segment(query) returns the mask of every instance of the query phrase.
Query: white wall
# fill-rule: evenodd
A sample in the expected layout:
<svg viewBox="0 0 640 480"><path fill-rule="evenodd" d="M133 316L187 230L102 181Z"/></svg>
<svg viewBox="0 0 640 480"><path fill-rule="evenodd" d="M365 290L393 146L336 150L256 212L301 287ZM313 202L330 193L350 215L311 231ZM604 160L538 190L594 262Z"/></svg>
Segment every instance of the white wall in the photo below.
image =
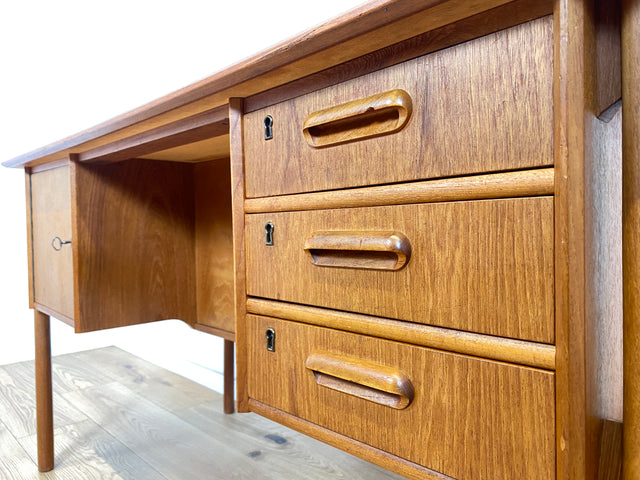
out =
<svg viewBox="0 0 640 480"><path fill-rule="evenodd" d="M22 0L0 2L0 162L74 134L194 82L360 4L363 0L323 0L320 4L297 0L246 1L192 0L120 0L98 1L76 0ZM194 331L178 320L87 334L75 335L72 328L56 320L51 322L53 355L110 345L115 345L218 390L222 390L222 340ZM0 359L0 365L33 358L33 316L27 305L27 277L24 175L22 170L1 167L0 172Z"/></svg>

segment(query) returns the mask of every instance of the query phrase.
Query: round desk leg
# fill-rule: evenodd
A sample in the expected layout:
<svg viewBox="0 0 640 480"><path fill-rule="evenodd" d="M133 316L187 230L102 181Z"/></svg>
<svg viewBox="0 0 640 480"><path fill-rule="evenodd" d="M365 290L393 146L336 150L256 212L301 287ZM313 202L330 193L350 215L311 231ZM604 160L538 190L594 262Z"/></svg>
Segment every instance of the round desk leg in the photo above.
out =
<svg viewBox="0 0 640 480"><path fill-rule="evenodd" d="M224 340L224 391L223 395L224 413L231 414L229 413L234 413L235 409L234 394L234 342L229 340Z"/></svg>
<svg viewBox="0 0 640 480"><path fill-rule="evenodd" d="M53 417L52 388L51 357L50 326L50 316L35 310L35 368L36 390L37 434L38 458L38 470L44 472L52 470L54 465Z"/></svg>

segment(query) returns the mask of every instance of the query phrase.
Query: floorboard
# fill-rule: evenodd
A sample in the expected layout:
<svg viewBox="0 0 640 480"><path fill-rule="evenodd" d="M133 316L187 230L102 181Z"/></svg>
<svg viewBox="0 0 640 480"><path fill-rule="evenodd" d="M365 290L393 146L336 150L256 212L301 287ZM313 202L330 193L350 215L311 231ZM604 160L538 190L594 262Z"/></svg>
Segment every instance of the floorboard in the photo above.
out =
<svg viewBox="0 0 640 480"><path fill-rule="evenodd" d="M33 361L0 366L0 480L40 479L51 480L206 480L212 479L269 480L330 480L339 479L362 480L389 480L401 477L254 414L223 414L221 395L114 347L53 357L55 442L55 470L39 475L36 465L35 407L33 381Z"/></svg>
<svg viewBox="0 0 640 480"><path fill-rule="evenodd" d="M144 480L166 480L163 476L122 443L91 420L86 420L79 423L55 429L56 463L54 470L45 474L40 474L40 478L51 480ZM28 454L34 465L37 457L37 439L35 435L23 438L20 442Z"/></svg>

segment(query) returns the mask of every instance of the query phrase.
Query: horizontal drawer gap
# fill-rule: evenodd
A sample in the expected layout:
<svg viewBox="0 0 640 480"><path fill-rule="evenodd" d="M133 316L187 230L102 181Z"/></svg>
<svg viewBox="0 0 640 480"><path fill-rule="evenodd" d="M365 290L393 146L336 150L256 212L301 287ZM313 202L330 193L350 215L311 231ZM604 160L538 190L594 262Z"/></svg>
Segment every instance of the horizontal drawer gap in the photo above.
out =
<svg viewBox="0 0 640 480"><path fill-rule="evenodd" d="M549 168L450 178L398 184L331 191L248 199L244 203L245 213L256 213L361 207L470 200L554 195L554 168Z"/></svg>
<svg viewBox="0 0 640 480"><path fill-rule="evenodd" d="M376 337L474 356L550 370L555 370L555 346L551 345L474 333L401 321L397 320L339 311L250 297L247 301L247 311L254 314L272 317Z"/></svg>

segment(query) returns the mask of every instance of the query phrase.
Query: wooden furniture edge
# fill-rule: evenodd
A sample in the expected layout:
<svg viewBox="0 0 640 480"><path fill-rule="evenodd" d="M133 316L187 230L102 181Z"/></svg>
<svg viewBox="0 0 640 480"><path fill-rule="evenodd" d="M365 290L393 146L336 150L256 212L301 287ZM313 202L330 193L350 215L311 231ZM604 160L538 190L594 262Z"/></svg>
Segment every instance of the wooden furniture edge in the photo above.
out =
<svg viewBox="0 0 640 480"><path fill-rule="evenodd" d="M34 310L40 311L42 313L55 318L73 327L75 326L74 320L60 313L53 309L34 301L33 306Z"/></svg>
<svg viewBox="0 0 640 480"><path fill-rule="evenodd" d="M214 335L222 338L228 341L235 342L235 333L225 330L200 323L196 323L192 326L195 330Z"/></svg>
<svg viewBox="0 0 640 480"><path fill-rule="evenodd" d="M245 199L245 213L257 213L378 206L452 201L554 195L554 168L544 168L543 169L508 172L431 180L393 185L366 187L326 192L318 192L270 197Z"/></svg>
<svg viewBox="0 0 640 480"><path fill-rule="evenodd" d="M248 404L250 411L270 419L285 426L358 457L413 480L455 480L450 477L365 444L279 410L250 398Z"/></svg>
<svg viewBox="0 0 640 480"><path fill-rule="evenodd" d="M31 169L27 168L25 170L25 185L26 207L26 220L27 242L27 253L28 275L28 305L30 309L34 309L35 294L34 271L33 240L33 223L32 202Z"/></svg>
<svg viewBox="0 0 640 480"><path fill-rule="evenodd" d="M555 370L555 346L525 341L449 329L360 314L330 310L318 307L312 307L250 297L247 301L247 312L254 314L298 322L371 336L474 356L550 370Z"/></svg>
<svg viewBox="0 0 640 480"><path fill-rule="evenodd" d="M640 93L638 89L640 82L640 0L623 0L622 41L622 86L623 110L622 126L623 156L622 190L623 266L623 360L624 364L623 411L624 424L623 429L623 479L628 480L640 478L640 147L638 143L640 136Z"/></svg>
<svg viewBox="0 0 640 480"><path fill-rule="evenodd" d="M336 63L343 63L418 35L427 30L433 30L467 17L503 5L511 3L516 0L426 0L422 2L409 2L401 0L375 0L296 36L252 57L191 85L84 131L4 162L4 166L11 167L28 166L60 159L71 153L78 153L107 144L212 108L224 105L229 97L246 97L331 67ZM285 68L295 64L296 68Z"/></svg>
<svg viewBox="0 0 640 480"><path fill-rule="evenodd" d="M229 104L230 151L231 175L232 215L233 243L234 277L235 331L237 338L245 338L246 296L246 278L244 232L244 202L245 198L244 183L243 119L243 100L238 98L230 98ZM246 362L247 354L245 346L242 342L238 344L236 366L238 381L236 385L237 412L248 412L248 393L246 388L247 368Z"/></svg>
<svg viewBox="0 0 640 480"><path fill-rule="evenodd" d="M81 162L93 161L108 162L113 162L146 155L159 151L217 136L228 134L228 108L224 105L204 112L175 121L112 143L83 152L77 155L77 160Z"/></svg>
<svg viewBox="0 0 640 480"><path fill-rule="evenodd" d="M345 64L339 64L279 86L248 96L245 100L245 114L262 108L379 70L421 56L520 24L552 13L553 0L544 0L532 3L525 0L516 0L459 20L399 42L350 60Z"/></svg>

